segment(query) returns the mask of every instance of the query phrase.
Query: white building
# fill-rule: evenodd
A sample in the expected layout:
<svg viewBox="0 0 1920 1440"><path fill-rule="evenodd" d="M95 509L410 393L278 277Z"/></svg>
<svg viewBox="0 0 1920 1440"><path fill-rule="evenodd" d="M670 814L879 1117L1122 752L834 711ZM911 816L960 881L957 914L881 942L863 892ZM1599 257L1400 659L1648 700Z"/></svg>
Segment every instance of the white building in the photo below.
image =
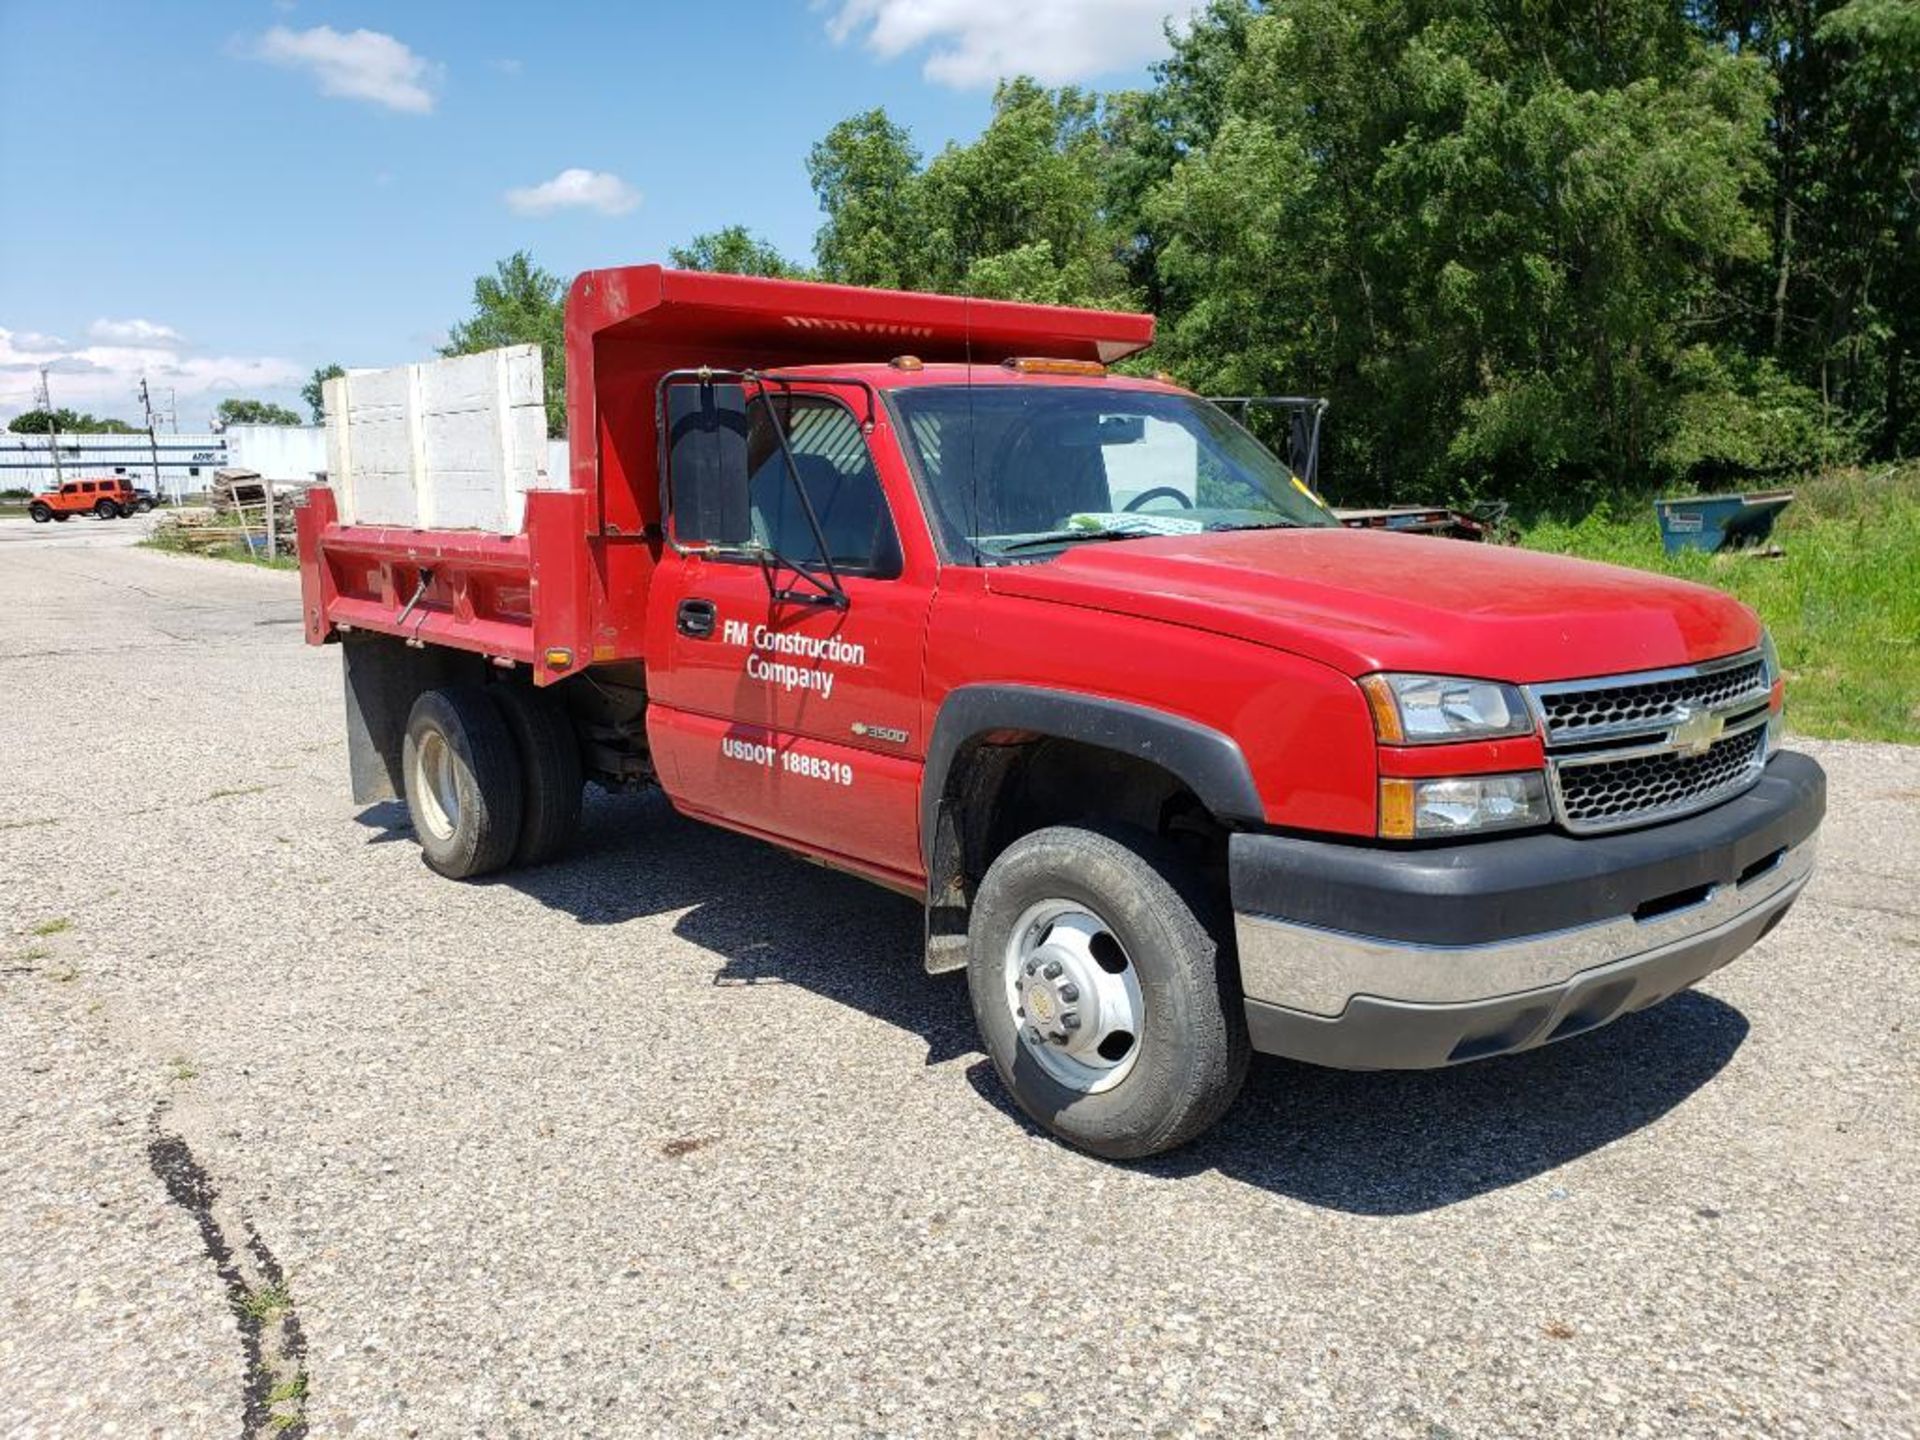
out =
<svg viewBox="0 0 1920 1440"><path fill-rule="evenodd" d="M96 434L24 435L0 432L0 490L43 491L57 483L52 446L58 443L59 477L65 480L121 476L170 500L204 490L217 469L239 467L255 470L268 480L311 483L326 467L325 431L319 426L231 426L223 433L179 434Z"/></svg>
<svg viewBox="0 0 1920 1440"><path fill-rule="evenodd" d="M251 469L268 481L310 484L323 475L327 467L326 431L321 426L233 425L224 432L229 466Z"/></svg>

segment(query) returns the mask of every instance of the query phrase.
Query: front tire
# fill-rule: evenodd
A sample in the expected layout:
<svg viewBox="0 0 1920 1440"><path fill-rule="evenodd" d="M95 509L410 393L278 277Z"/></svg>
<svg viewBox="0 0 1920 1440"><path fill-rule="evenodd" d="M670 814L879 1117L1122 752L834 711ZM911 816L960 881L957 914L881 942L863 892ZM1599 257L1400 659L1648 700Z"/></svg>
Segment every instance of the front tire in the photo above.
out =
<svg viewBox="0 0 1920 1440"><path fill-rule="evenodd" d="M43 503L35 502L28 507L28 513L32 521L37 524L44 524L53 519L53 513L50 507Z"/></svg>
<svg viewBox="0 0 1920 1440"><path fill-rule="evenodd" d="M457 685L423 692L411 709L403 745L402 768L408 809L427 864L438 873L454 879L472 878L500 868L511 860L519 838L523 811L522 772L513 739L491 697L481 686Z"/></svg>
<svg viewBox="0 0 1920 1440"><path fill-rule="evenodd" d="M991 865L973 905L969 937L969 991L989 1059L1023 1111L1067 1143L1108 1159L1138 1159L1176 1148L1204 1132L1231 1106L1244 1080L1250 1050L1233 958L1216 936L1226 933L1225 914L1177 852L1145 833L1054 827L1025 835Z"/></svg>

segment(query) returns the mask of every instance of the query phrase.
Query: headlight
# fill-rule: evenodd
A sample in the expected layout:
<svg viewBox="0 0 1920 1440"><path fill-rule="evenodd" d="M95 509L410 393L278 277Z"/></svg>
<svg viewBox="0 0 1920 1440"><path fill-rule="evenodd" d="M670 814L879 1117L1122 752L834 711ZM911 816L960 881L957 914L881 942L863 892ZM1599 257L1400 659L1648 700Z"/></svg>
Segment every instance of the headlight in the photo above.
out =
<svg viewBox="0 0 1920 1440"><path fill-rule="evenodd" d="M1377 674L1364 677L1360 683L1368 698L1378 737L1383 743L1418 745L1531 734L1536 727L1523 697L1515 687L1497 682L1425 675Z"/></svg>
<svg viewBox="0 0 1920 1440"><path fill-rule="evenodd" d="M1551 819L1544 775L1537 772L1427 779L1384 778L1380 783L1380 834L1387 838L1420 839L1543 825Z"/></svg>
<svg viewBox="0 0 1920 1440"><path fill-rule="evenodd" d="M1782 671L1777 648L1769 630L1763 628L1761 648L1766 678L1770 685L1781 678Z"/></svg>

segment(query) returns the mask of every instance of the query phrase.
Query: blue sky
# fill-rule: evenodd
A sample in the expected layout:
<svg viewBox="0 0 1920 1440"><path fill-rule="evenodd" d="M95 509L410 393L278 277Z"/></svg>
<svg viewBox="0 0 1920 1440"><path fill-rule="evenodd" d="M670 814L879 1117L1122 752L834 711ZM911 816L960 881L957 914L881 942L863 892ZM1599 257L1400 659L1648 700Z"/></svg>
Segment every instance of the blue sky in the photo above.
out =
<svg viewBox="0 0 1920 1440"><path fill-rule="evenodd" d="M0 222L0 421L28 406L40 364L50 364L55 403L134 419L139 374L178 390L181 429L197 429L221 395L241 393L288 401L315 364L384 365L422 356L467 308L472 278L518 247L555 272L657 259L694 233L738 221L802 258L819 220L803 169L807 148L841 117L883 104L929 153L983 125L994 76L1023 68L1050 82L1113 88L1143 83L1169 12L1190 12L1196 0L746 0L742 3L336 5L323 0L121 4L0 2L0 172L8 176Z"/></svg>

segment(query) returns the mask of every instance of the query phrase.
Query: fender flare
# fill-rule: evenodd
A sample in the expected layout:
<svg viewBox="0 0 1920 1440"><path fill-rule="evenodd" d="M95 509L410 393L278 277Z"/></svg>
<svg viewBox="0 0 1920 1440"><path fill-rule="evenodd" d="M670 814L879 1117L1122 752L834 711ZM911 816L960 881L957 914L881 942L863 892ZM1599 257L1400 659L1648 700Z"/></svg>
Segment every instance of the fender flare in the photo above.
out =
<svg viewBox="0 0 1920 1440"><path fill-rule="evenodd" d="M1219 821L1259 825L1265 816L1257 787L1242 750L1231 737L1190 719L1136 704L1085 694L1021 685L974 684L952 689L939 707L926 757L920 809L922 855L932 875L939 812L953 763L966 743L993 731L1021 731L1089 744L1151 762L1179 778Z"/></svg>

